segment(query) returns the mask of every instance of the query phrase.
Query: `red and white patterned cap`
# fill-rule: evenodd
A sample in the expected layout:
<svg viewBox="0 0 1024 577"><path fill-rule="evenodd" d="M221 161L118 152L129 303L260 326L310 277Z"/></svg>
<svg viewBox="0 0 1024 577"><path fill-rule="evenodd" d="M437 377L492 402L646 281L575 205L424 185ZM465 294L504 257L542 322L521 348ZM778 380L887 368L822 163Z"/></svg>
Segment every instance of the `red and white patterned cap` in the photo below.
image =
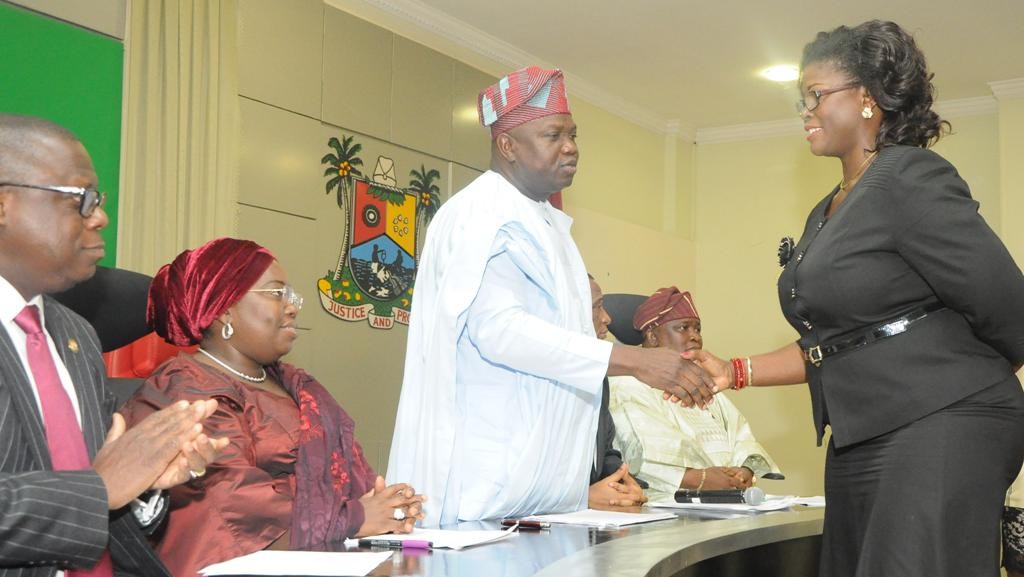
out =
<svg viewBox="0 0 1024 577"><path fill-rule="evenodd" d="M547 70L532 66L511 73L481 92L478 99L478 111L481 124L490 127L492 139L498 135L524 123L549 115L570 113L566 96L563 73L557 69Z"/></svg>

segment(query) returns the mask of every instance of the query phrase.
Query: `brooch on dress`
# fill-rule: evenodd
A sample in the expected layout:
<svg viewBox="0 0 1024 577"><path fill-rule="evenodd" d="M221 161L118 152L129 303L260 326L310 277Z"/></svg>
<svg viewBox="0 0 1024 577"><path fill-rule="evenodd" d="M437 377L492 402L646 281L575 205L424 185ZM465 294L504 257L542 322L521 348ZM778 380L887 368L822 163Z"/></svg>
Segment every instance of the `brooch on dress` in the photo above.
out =
<svg viewBox="0 0 1024 577"><path fill-rule="evenodd" d="M780 241L778 249L778 258L779 266L784 268L791 259L795 251L795 243L792 237L787 236L782 238Z"/></svg>

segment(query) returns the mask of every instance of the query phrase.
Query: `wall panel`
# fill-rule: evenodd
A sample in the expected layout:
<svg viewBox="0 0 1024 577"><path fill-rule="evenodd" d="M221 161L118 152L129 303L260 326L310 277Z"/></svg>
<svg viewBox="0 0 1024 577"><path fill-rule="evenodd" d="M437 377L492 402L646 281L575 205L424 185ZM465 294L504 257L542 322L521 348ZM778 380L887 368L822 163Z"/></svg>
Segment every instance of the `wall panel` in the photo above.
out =
<svg viewBox="0 0 1024 577"><path fill-rule="evenodd" d="M322 90L324 7L320 0L240 0L238 4L239 90L241 95L314 118L320 118Z"/></svg>
<svg viewBox="0 0 1024 577"><path fill-rule="evenodd" d="M333 8L326 7L324 20L325 30L323 80L324 122L386 140L392 140L392 90L394 35L390 32Z"/></svg>

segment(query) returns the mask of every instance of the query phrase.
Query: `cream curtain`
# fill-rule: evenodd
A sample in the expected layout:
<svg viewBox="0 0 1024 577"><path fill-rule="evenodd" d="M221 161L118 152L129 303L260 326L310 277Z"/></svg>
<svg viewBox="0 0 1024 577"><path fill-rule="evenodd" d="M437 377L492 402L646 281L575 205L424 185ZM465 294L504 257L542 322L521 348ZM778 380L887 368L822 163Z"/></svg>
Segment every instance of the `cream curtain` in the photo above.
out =
<svg viewBox="0 0 1024 577"><path fill-rule="evenodd" d="M237 154L239 134L238 114L236 0L129 0L128 11L124 138L117 257L118 266L151 275L183 249L194 247L216 236L234 235L237 228Z"/></svg>

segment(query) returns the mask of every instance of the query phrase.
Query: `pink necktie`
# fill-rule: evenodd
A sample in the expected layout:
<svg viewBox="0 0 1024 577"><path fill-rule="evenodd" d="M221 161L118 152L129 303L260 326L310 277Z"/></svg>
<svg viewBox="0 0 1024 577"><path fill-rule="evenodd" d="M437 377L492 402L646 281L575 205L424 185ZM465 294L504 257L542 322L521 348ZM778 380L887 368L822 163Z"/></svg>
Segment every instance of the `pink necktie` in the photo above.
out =
<svg viewBox="0 0 1024 577"><path fill-rule="evenodd" d="M42 407L43 419L53 470L81 470L90 468L90 461L83 434L71 401L61 382L44 333L41 325L38 308L34 305L28 305L14 318L15 322L27 335L26 345L28 360ZM105 550L97 565L89 570L68 571L68 575L78 577L112 577L113 573L109 552Z"/></svg>

